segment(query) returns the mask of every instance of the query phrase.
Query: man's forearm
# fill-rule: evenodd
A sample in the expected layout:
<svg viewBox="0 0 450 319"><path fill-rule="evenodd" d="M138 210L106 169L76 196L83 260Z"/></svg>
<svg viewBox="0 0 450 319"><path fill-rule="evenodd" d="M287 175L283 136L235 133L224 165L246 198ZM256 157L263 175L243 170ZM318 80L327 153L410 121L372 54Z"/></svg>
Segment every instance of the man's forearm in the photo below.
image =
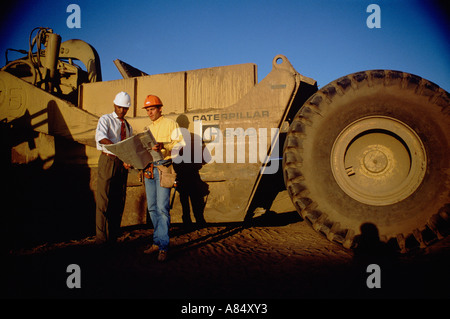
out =
<svg viewBox="0 0 450 319"><path fill-rule="evenodd" d="M113 142L106 138L104 138L98 142L101 144L105 144L107 145L114 144Z"/></svg>

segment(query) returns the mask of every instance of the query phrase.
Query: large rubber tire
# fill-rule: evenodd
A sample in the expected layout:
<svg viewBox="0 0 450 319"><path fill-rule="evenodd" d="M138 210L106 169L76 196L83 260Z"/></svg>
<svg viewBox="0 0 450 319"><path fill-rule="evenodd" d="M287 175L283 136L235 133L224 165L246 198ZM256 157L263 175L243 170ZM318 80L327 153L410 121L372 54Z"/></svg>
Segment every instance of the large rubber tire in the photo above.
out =
<svg viewBox="0 0 450 319"><path fill-rule="evenodd" d="M414 75L391 70L372 70L348 75L334 81L322 88L308 99L292 121L284 146L283 165L285 183L292 200L301 216L312 223L314 229L326 235L328 239L338 242L349 248L354 247L355 236L360 235L362 225L368 223L376 226L381 241L392 243L403 252L416 247L423 247L446 236L449 231L450 199L450 166L449 141L450 135L449 94L433 83Z"/></svg>

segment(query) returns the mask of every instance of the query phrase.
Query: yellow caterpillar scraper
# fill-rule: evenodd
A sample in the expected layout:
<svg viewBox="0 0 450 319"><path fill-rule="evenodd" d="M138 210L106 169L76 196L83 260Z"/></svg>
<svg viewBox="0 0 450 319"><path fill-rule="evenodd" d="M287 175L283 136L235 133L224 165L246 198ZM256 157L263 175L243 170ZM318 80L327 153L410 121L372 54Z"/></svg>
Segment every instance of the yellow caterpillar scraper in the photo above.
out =
<svg viewBox="0 0 450 319"><path fill-rule="evenodd" d="M272 60L272 71L258 84L255 64L245 64L153 75L149 75L119 60L114 61L124 79L102 82L99 58L94 48L80 40L61 41L61 37L48 28L36 28L37 32L23 58L7 63L0 71L1 158L6 170L2 178L5 212L3 225L8 237L44 239L92 234L94 229L96 169L99 152L95 147L94 138L98 117L113 111L112 100L119 91L127 91L134 101L127 118L137 134L150 122L141 106L147 94L155 94L164 101L163 113L178 122L188 140L195 141L190 162L197 164L202 181L206 184L204 217L208 223L250 221L255 212L280 209L295 210L319 232L348 248L353 247L363 225L376 227L380 240L394 244L401 251L428 245L446 236L449 230L449 159L450 120L449 115L449 94L437 85L418 76L398 71L386 70L364 71L344 76L318 89L315 81L298 73L285 56L279 55ZM136 171L131 170L122 226L146 223L145 191ZM181 222L181 204L175 199L171 213L173 222Z"/></svg>

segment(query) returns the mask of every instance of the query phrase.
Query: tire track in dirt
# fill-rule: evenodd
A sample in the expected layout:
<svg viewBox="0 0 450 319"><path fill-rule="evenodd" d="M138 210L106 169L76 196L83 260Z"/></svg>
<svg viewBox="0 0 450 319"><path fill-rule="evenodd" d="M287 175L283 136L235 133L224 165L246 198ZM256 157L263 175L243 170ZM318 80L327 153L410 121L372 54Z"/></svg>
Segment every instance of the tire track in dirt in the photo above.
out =
<svg viewBox="0 0 450 319"><path fill-rule="evenodd" d="M42 245L34 248L12 251L6 261L5 284L2 288L9 296L22 296L25 291L28 297L70 297L72 293L65 286L65 268L70 262L81 265L83 277L83 290L79 293L82 298L132 297L143 298L264 298L332 297L360 296L359 288L367 295L365 283L367 274L356 265L353 252L327 240L324 236L317 233L303 220L285 225L244 227L240 224L211 225L197 230L187 230L178 225L172 225L168 260L164 263L157 262L157 254L147 255L142 252L152 243L153 229L125 229L116 246L111 250L103 250L96 247L94 237L60 243ZM384 267L383 276L393 282L398 281L401 293L411 295L415 292L428 292L432 281L421 279L422 289L412 287L407 280L412 273L414 278L425 278L431 275L448 283L447 266L450 239L421 254L417 260L408 259L390 275ZM416 269L440 265L438 271L417 276ZM393 296L398 295L394 289ZM31 269L27 265L35 265ZM391 283L386 279L385 284ZM438 296L442 295L433 291Z"/></svg>

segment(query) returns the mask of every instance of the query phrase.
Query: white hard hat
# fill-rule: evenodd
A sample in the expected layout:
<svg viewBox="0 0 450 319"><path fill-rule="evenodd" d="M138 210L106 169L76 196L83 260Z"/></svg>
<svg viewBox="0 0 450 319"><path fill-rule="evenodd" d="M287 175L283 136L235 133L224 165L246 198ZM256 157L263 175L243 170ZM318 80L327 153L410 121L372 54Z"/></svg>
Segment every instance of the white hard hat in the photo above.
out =
<svg viewBox="0 0 450 319"><path fill-rule="evenodd" d="M120 92L115 96L114 103L114 104L118 106L123 107L129 108L131 105L131 99L128 93L124 92Z"/></svg>

